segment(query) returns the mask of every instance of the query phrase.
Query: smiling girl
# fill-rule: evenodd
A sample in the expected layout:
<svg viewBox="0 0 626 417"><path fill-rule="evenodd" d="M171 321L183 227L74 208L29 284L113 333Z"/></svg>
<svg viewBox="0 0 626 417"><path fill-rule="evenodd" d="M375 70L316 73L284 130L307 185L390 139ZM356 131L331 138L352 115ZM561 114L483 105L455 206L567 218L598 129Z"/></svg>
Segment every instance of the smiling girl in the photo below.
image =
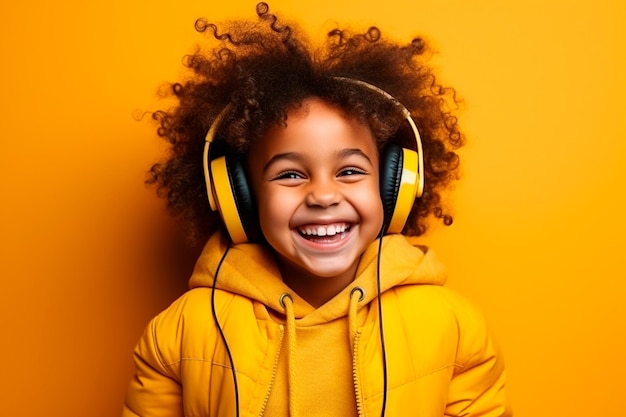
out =
<svg viewBox="0 0 626 417"><path fill-rule="evenodd" d="M411 237L423 234L432 218L451 224L452 218L443 211L441 195L455 178L459 160L454 150L463 143L455 118L449 111L455 104L453 90L439 86L424 60L425 44L420 38L402 46L382 39L377 27L361 35L339 30L330 31L324 46L315 50L293 26L281 24L264 3L257 4L258 22L231 22L224 33L200 19L196 29L212 33L218 44L209 51L187 56L186 65L194 71L190 80L171 86L180 104L172 111L154 113L160 124L159 134L172 144L170 158L152 168L150 176L174 213L186 218L191 238L206 242L190 281L190 290L150 322L135 351L136 374L129 386L123 416L422 416L508 416L503 361L480 313L468 301L443 286L446 272L430 249L413 245Z"/></svg>

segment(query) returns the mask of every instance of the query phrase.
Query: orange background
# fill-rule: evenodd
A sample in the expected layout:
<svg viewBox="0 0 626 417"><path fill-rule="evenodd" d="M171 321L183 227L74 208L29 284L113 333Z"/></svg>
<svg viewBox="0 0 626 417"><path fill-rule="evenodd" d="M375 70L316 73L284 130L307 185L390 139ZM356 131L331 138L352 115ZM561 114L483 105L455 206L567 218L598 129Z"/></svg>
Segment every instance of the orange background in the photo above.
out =
<svg viewBox="0 0 626 417"><path fill-rule="evenodd" d="M317 37L337 22L361 29L375 23L394 37L408 41L412 35L424 34L438 51L433 60L444 82L457 88L465 102L461 120L470 141L462 153L464 176L454 195L456 214L454 227L437 229L424 240L438 251L451 270L450 284L480 304L498 335L507 359L510 394L518 416L577 416L626 415L623 410L626 271L623 239L626 235L624 180L626 176L625 1L564 1L432 0L428 1L320 0L314 2L272 1L272 9L301 22ZM146 322L184 290L193 255L186 255L173 222L163 213L162 204L142 183L146 168L163 152L150 121L136 122L140 113L168 105L157 98L158 85L179 78L181 59L202 38L193 31L194 18L205 15L211 20L253 15L254 1L235 2L118 0L100 1L4 1L0 7L0 112L2 132L0 155L0 359L0 416L118 416L132 368L131 351Z"/></svg>

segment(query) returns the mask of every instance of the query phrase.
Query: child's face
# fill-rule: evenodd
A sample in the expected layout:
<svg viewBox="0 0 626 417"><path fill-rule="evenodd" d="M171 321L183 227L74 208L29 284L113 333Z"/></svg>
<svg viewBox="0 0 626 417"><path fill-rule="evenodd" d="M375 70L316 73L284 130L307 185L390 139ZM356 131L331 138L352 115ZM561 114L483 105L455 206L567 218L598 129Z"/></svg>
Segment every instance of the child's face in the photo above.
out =
<svg viewBox="0 0 626 417"><path fill-rule="evenodd" d="M360 256L369 244L375 240L382 226L383 212L379 189L379 154L370 130L319 99L311 98L304 100L302 107L288 113L287 127L275 126L251 148L249 166L252 187L257 198L261 228L266 239L276 252L283 270L295 271L299 277L326 278L338 278L347 285L354 277Z"/></svg>

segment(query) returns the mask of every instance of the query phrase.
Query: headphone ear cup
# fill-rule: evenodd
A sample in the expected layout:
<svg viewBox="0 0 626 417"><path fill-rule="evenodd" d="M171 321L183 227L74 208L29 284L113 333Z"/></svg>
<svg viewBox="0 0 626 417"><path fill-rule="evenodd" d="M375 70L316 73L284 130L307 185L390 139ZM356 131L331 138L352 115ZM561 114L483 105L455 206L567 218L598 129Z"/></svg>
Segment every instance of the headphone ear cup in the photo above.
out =
<svg viewBox="0 0 626 417"><path fill-rule="evenodd" d="M231 186L233 198L237 209L238 216L245 232L249 242L256 242L261 241L262 234L260 228L259 220L254 198L252 191L247 179L244 165L241 158L230 154L226 156L226 165Z"/></svg>
<svg viewBox="0 0 626 417"><path fill-rule="evenodd" d="M383 232L386 233L392 219L394 213L400 187L403 165L403 150L398 144L388 143L384 147L381 153L380 166L380 193L383 206L384 217Z"/></svg>
<svg viewBox="0 0 626 417"><path fill-rule="evenodd" d="M238 244L253 241L260 241L262 236L259 225L252 193L247 181L243 164L237 157L229 154L210 160L210 191L214 198L214 202L233 243Z"/></svg>

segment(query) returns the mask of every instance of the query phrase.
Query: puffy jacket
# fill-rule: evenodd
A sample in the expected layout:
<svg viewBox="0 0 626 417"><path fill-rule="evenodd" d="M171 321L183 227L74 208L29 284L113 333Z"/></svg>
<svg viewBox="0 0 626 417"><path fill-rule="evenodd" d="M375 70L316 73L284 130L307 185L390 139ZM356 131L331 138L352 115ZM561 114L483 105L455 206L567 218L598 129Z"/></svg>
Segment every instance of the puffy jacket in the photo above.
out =
<svg viewBox="0 0 626 417"><path fill-rule="evenodd" d="M283 284L270 252L261 245L247 244L227 248L229 243L218 233L210 239L198 261L190 282L191 289L151 321L135 350L136 373L129 386L122 416L162 417L235 416L237 407L240 416L308 416L329 415L380 416L384 401L387 416L411 416L430 417L453 416L493 417L512 415L506 400L503 361L479 311L465 299L444 287L445 272L431 250L413 246L403 235L384 237L380 262L381 297L384 337L381 342L377 291L378 243L373 243L363 255L355 279L351 285L321 307L314 309ZM212 304L223 335L223 339L213 317ZM236 387L232 372L233 364L236 370Z"/></svg>

